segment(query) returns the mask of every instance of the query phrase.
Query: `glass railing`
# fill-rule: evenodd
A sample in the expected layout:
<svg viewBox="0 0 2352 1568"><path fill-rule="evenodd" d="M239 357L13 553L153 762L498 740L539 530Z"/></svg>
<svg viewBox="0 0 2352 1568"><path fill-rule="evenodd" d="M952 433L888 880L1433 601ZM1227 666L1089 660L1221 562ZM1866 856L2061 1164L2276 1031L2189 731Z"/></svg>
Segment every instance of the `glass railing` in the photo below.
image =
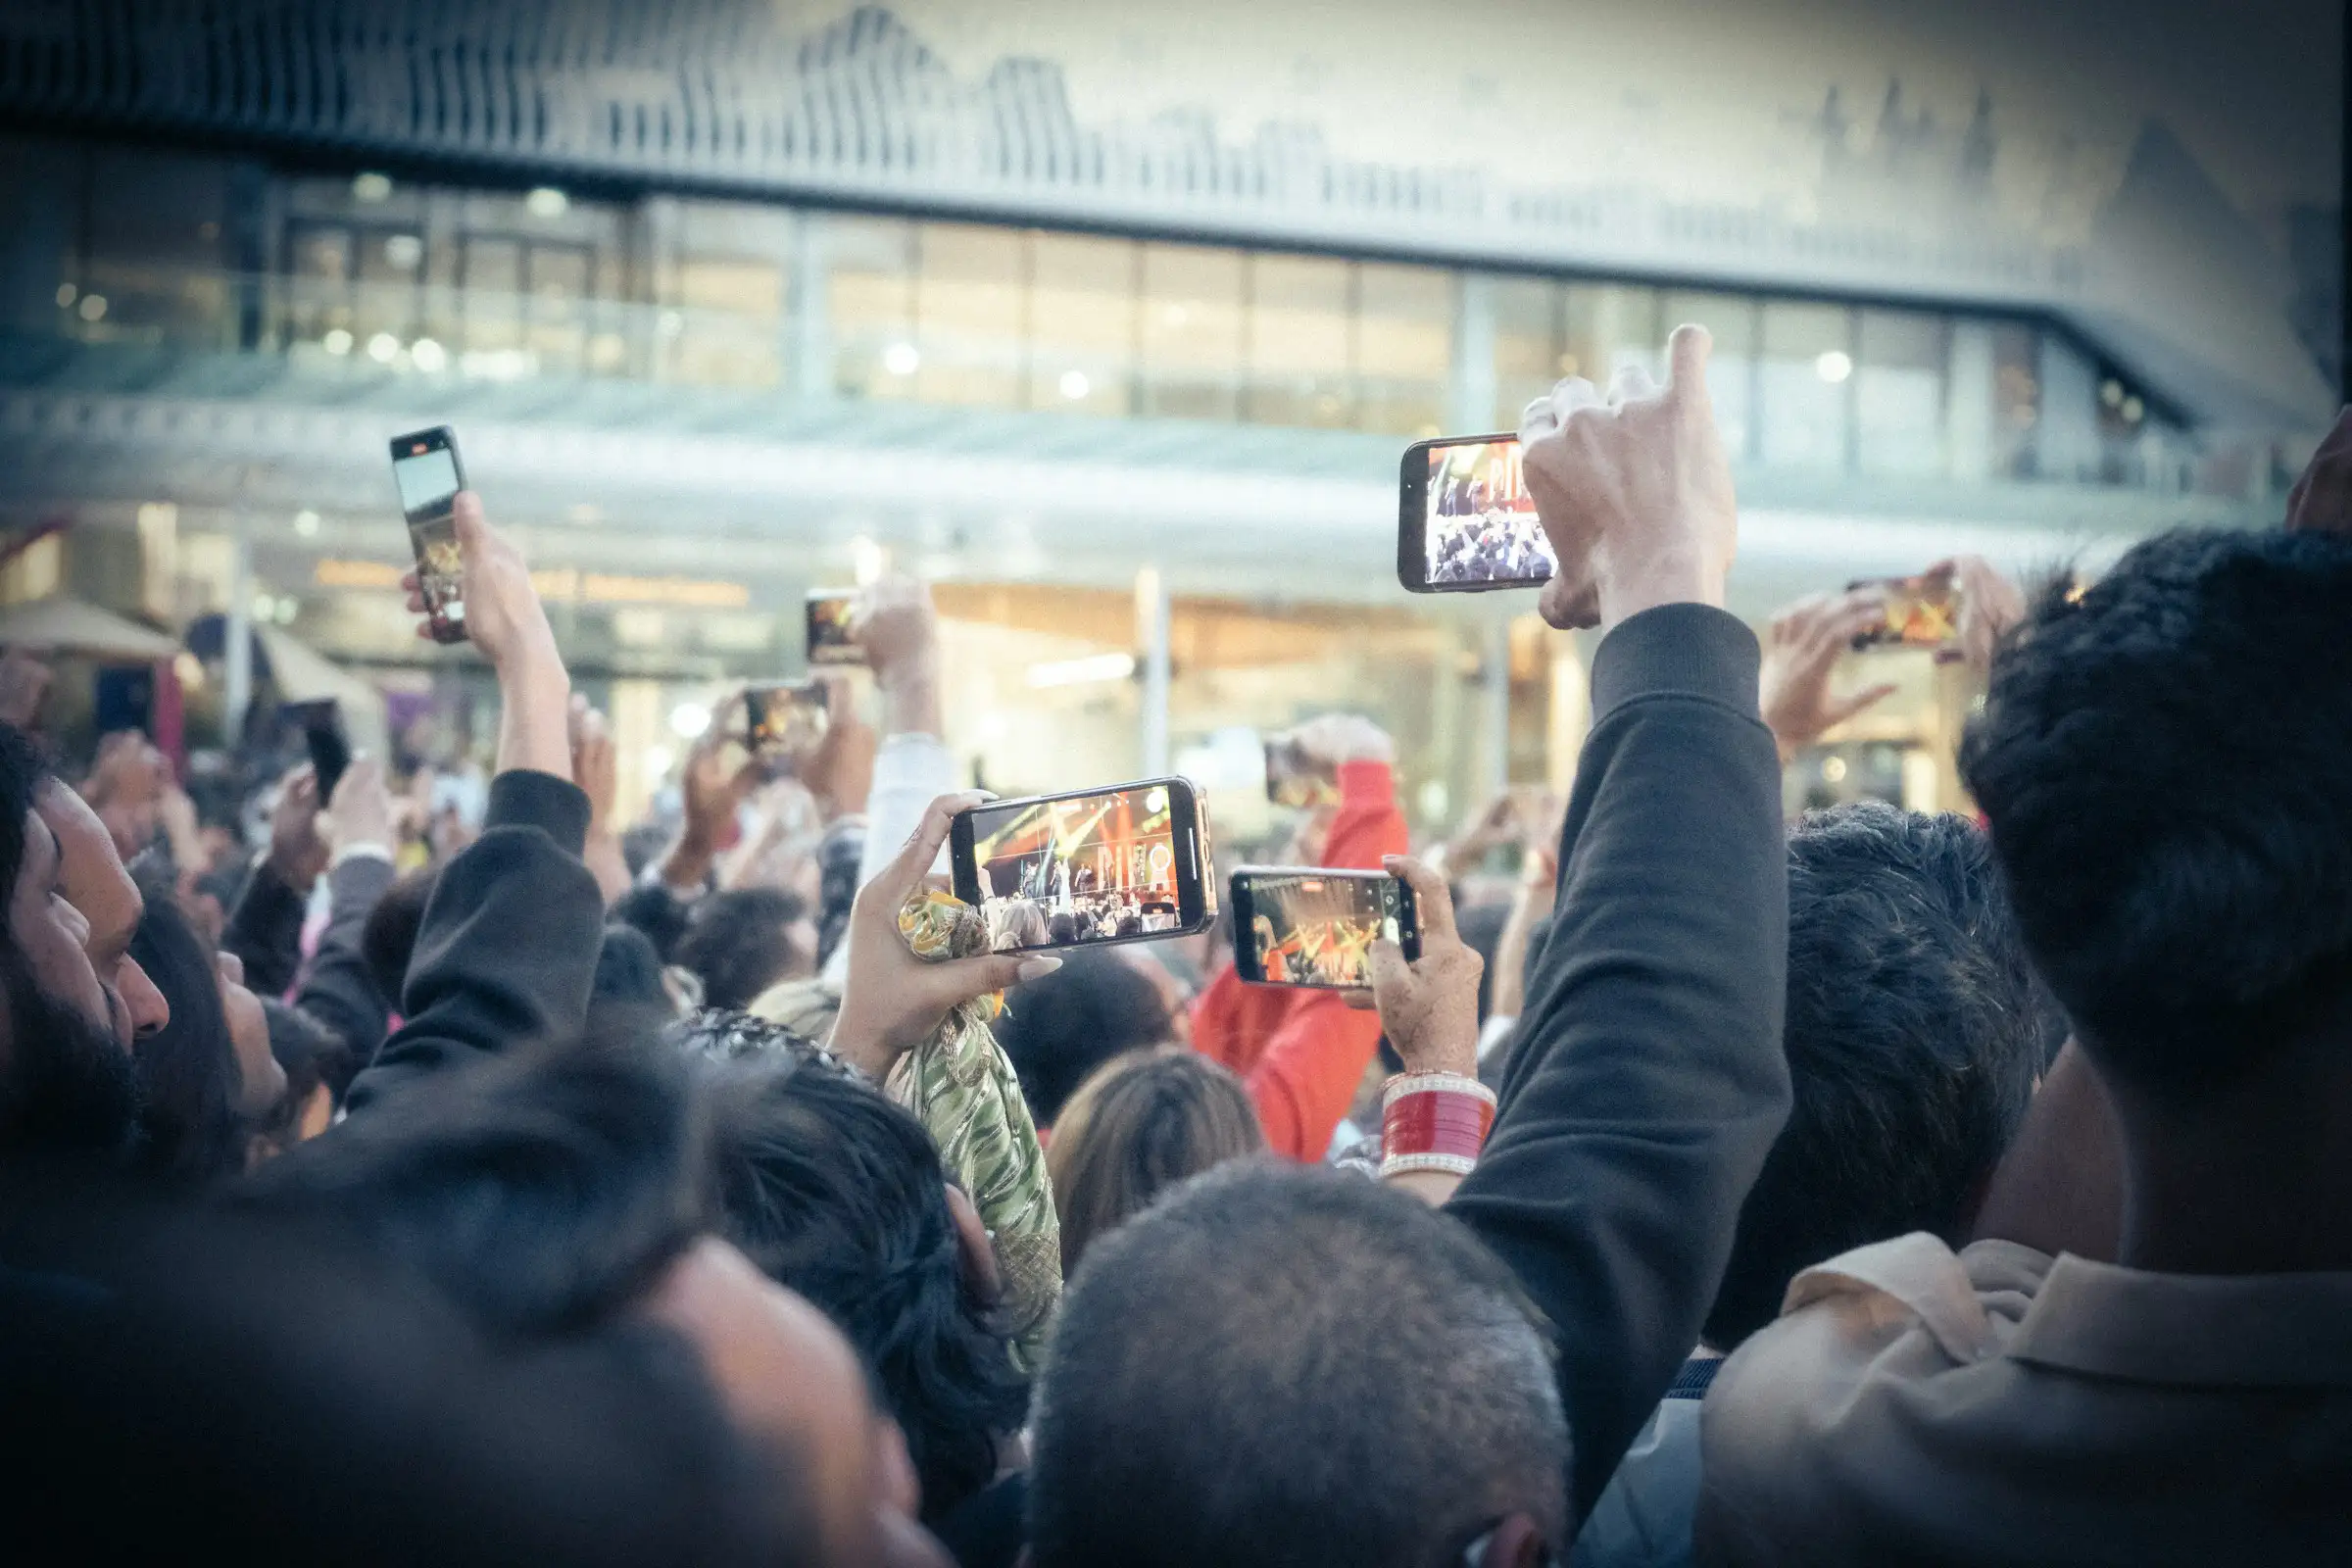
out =
<svg viewBox="0 0 2352 1568"><path fill-rule="evenodd" d="M53 307L24 312L9 326L30 338L270 358L306 378L449 378L477 382L620 381L685 386L791 400L870 400L1123 417L1171 418L1356 431L1409 439L1439 431L1451 401L1444 376L1376 376L1335 366L1267 368L1201 355L1194 364L1150 359L1133 346L1067 340L1049 318L1000 332L752 312L398 281L350 282L281 275L109 267L92 272L89 287L60 286ZM2079 427L2071 443L2039 438L2038 429L2005 431L2007 459L1974 475L1953 473L1945 431L1906 427L1883 439L1866 413L1831 477L2052 482L2167 495L2199 494L2260 503L2282 487L2286 453L2259 436L2214 440L2150 422L2126 434ZM1758 403L1742 416L1770 421L1777 411ZM1774 469L1773 442L1750 466ZM1901 451L1873 449L1880 439L1900 441Z"/></svg>

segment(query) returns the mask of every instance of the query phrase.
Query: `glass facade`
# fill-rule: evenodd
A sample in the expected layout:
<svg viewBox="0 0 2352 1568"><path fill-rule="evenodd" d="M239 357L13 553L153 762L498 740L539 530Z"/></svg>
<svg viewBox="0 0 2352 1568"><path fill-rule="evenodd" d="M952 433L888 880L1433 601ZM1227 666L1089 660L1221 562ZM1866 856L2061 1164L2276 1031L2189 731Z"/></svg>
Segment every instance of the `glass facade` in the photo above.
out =
<svg viewBox="0 0 2352 1568"><path fill-rule="evenodd" d="M2174 490L2244 485L2244 467L2202 453L2148 393L2094 360L2070 334L2029 318L1591 279L1567 279L658 194L616 203L547 189L520 192L421 185L368 172L328 177L168 153L24 143L9 208L46 218L17 245L4 303L15 331L285 355L315 371L345 365L408 374L500 380L621 377L815 397L1353 430L1412 438L1478 421L1504 429L1562 374L1606 380L1629 363L1652 368L1664 330L1691 319L1714 333L1713 400L1736 463L1806 472L1995 482L2049 481Z"/></svg>

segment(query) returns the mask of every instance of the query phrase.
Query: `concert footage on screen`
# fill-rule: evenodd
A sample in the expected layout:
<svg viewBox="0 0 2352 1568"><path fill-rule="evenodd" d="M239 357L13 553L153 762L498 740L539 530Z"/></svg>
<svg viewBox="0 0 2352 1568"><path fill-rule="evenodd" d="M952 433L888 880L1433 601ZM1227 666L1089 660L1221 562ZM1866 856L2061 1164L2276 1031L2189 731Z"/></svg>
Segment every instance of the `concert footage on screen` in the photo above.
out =
<svg viewBox="0 0 2352 1568"><path fill-rule="evenodd" d="M1556 563L1523 480L1520 444L1515 440L1430 447L1425 538L1428 580L1433 584L1539 579L1552 575Z"/></svg>
<svg viewBox="0 0 2352 1568"><path fill-rule="evenodd" d="M1120 939L1179 929L1181 921L1169 791L1153 786L974 811L972 823L974 858L980 872L983 911L995 951L1001 952Z"/></svg>
<svg viewBox="0 0 2352 1568"><path fill-rule="evenodd" d="M1397 941L1399 933L1394 883L1382 878L1300 875L1293 876L1259 875L1252 884L1252 932L1261 976L1269 983L1361 988L1371 985L1370 949L1374 940Z"/></svg>

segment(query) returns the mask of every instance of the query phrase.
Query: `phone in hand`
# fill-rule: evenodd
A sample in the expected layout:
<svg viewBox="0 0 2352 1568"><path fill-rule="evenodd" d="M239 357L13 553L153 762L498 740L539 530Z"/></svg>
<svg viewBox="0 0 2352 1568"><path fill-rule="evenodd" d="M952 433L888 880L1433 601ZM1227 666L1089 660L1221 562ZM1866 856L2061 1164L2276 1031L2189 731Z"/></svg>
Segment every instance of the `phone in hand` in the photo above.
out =
<svg viewBox="0 0 2352 1568"><path fill-rule="evenodd" d="M751 686L744 693L747 724L745 745L754 753L770 760L804 756L823 740L830 723L828 688L819 680Z"/></svg>
<svg viewBox="0 0 2352 1568"><path fill-rule="evenodd" d="M1273 804L1298 810L1337 805L1340 798L1336 769L1308 754L1294 730L1266 737L1263 743L1266 761L1267 799Z"/></svg>
<svg viewBox="0 0 2352 1568"><path fill-rule="evenodd" d="M863 650L852 639L851 618L858 598L856 589L821 589L808 592L806 608L806 655L810 665L854 665L865 662Z"/></svg>
<svg viewBox="0 0 2352 1568"><path fill-rule="evenodd" d="M1339 990L1368 989L1372 984L1370 947L1377 940L1396 941L1409 962L1420 955L1416 909L1409 885L1384 872L1308 867L1244 867L1231 874L1230 889L1237 972L1246 983Z"/></svg>
<svg viewBox="0 0 2352 1568"><path fill-rule="evenodd" d="M1495 434L1422 441L1406 449L1401 465L1397 565L1400 583L1412 592L1472 592L1542 586L1555 573L1556 562L1524 480L1519 440L1513 435Z"/></svg>
<svg viewBox="0 0 2352 1568"><path fill-rule="evenodd" d="M453 430L445 425L395 437L390 444L394 478L408 525L422 599L432 639L445 645L466 640L462 554L454 523L454 499L466 485Z"/></svg>
<svg viewBox="0 0 2352 1568"><path fill-rule="evenodd" d="M1948 575L1917 576L1856 580L1846 584L1849 591L1876 587L1883 593L1885 617L1881 625L1854 638L1851 646L1857 651L1881 645L1932 650L1941 662L1962 658L1961 627L1963 597L1958 583Z"/></svg>
<svg viewBox="0 0 2352 1568"><path fill-rule="evenodd" d="M281 704L279 711L281 725L300 729L304 737L317 785L317 799L322 808L331 802L335 789L353 758L338 701L331 698Z"/></svg>
<svg viewBox="0 0 2352 1568"><path fill-rule="evenodd" d="M981 909L994 952L1045 950L1178 937L1205 930L1217 914L1207 828L1196 786L1182 777L1161 777L1098 789L987 804L957 815L951 823L949 847L954 892L958 899Z"/></svg>

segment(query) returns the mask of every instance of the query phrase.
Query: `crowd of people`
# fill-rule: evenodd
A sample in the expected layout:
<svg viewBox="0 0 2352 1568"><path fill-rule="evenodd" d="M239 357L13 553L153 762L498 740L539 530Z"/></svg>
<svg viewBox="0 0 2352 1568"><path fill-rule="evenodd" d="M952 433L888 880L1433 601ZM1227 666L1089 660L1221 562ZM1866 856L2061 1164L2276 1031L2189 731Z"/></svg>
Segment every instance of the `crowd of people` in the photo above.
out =
<svg viewBox="0 0 2352 1568"><path fill-rule="evenodd" d="M2352 1561L2352 416L2321 450L2280 529L2153 537L2098 576L2024 591L1973 559L1934 566L1964 585L1963 648L1985 687L1957 759L1982 819L1862 803L1783 820L1782 763L1887 692L1841 685L1852 641L1885 613L1867 589L1793 605L1758 635L1723 609L1739 518L1705 388L1706 334L1677 330L1664 379L1566 380L1525 416L1525 472L1556 568L1541 607L1555 628L1595 627L1591 724L1566 801L1514 793L1415 856L1382 731L1335 713L1298 732L1332 791L1271 861L1391 871L1410 885L1421 947L1374 944L1369 993L1244 985L1224 932L1092 950L1001 953L936 875L954 816L976 806L941 737L937 638L924 590L894 578L864 592L848 621L879 695L872 719L838 686L826 734L779 780L714 727L685 760L673 814L622 825L605 722L578 700L521 557L466 494L456 511L470 636L500 691L495 769L462 833L407 806L379 759L357 759L324 798L304 769L274 782L253 840L196 810L152 746L125 735L74 769L45 746L19 679L0 735L0 1405L21 1437L0 1487L20 1561L207 1555L357 1562L1440 1565ZM1475 1124L1441 1156L1399 1111L1436 1087Z"/></svg>

